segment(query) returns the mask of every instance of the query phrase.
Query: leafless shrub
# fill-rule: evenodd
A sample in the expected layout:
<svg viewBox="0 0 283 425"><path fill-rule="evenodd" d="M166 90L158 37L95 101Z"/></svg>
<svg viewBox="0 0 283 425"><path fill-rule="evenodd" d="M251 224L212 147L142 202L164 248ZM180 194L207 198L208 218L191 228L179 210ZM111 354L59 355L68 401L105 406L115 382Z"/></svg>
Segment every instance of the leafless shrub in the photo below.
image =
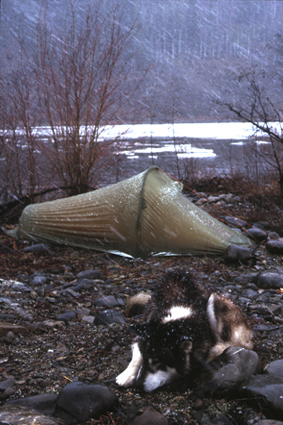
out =
<svg viewBox="0 0 283 425"><path fill-rule="evenodd" d="M1 112L1 148L0 152L1 158L1 176L2 192L6 192L6 198L12 197L20 199L27 194L32 202L38 181L38 170L36 157L37 151L37 143L32 128L37 121L37 105L35 101L36 97L34 94L35 86L31 73L26 68L24 63L20 62L15 70L12 66L8 76L0 80Z"/></svg>
<svg viewBox="0 0 283 425"><path fill-rule="evenodd" d="M16 199L33 201L40 194L59 189L70 195L81 193L97 186L102 174L114 166L120 144L120 137L109 139L104 133L109 126L123 122L125 114L133 107L130 103L131 97L138 87L145 74L135 75L132 66L133 53L130 44L137 30L136 22L129 29L123 26L121 14L117 5L112 8L103 0L97 0L88 3L78 0L69 0L65 19L58 27L47 19L47 9L42 9L37 26L37 37L35 50L31 51L24 38L19 38L19 50L17 60L12 62L7 73L0 78L0 140L1 202L7 202ZM49 128L49 135L43 135L41 125ZM81 14L81 8L86 12Z"/></svg>
<svg viewBox="0 0 283 425"><path fill-rule="evenodd" d="M123 114L130 95L134 92L138 84L131 72L131 64L132 54L127 54L127 50L136 30L135 22L131 28L124 30L121 23L121 18L117 5L106 15L103 0L99 0L88 6L83 19L79 20L76 10L77 4L70 0L68 4L69 17L62 26L51 30L45 14L42 13L37 32L37 48L34 72L42 96L44 119L51 129L51 137L52 143L49 147L47 158L60 183L71 188L69 194L75 194L84 192L96 185L102 172L113 165L116 158L118 139L110 140L103 136L102 125L116 123L123 119Z"/></svg>
<svg viewBox="0 0 283 425"><path fill-rule="evenodd" d="M226 108L239 120L253 124L255 130L254 137L258 139L265 138L269 143L269 147L265 147L264 149L260 149L251 144L251 148L258 159L263 159L266 164L277 173L281 199L283 199L283 125L282 117L281 103L276 100L273 101L269 96L264 84L265 78L265 74L257 70L257 68L243 70L238 77L238 83L242 88L245 87L246 95L242 97L242 100L217 101L217 103ZM256 170L256 174L265 170L261 167ZM251 164L249 163L247 168L250 172ZM250 143L253 144L253 138Z"/></svg>

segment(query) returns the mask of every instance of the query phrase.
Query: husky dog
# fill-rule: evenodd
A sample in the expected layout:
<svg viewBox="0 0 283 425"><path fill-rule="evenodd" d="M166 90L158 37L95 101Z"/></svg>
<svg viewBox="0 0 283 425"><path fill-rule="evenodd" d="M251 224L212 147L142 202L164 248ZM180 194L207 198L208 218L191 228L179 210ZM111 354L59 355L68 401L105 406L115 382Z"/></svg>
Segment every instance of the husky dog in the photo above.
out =
<svg viewBox="0 0 283 425"><path fill-rule="evenodd" d="M169 383L173 380L187 375L215 359L227 348L231 346L239 346L249 349L253 349L252 332L243 314L234 303L222 295L214 293L208 294L195 283L190 273L181 271L170 271L166 276L164 281L157 289L155 296L155 308L146 323L137 324L132 326L137 336L132 345L132 359L125 371L115 378L118 385L127 387L133 385L141 386L145 391L149 392Z"/></svg>

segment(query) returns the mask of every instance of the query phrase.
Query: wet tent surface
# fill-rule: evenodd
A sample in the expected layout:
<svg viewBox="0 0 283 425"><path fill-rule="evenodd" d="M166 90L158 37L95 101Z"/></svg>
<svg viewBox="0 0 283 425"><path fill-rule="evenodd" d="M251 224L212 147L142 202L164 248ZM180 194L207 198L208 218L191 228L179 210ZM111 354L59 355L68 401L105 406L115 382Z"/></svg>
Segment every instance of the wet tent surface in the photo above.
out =
<svg viewBox="0 0 283 425"><path fill-rule="evenodd" d="M99 190L76 196L26 207L22 214L19 227L16 233L17 237L58 244L62 244L81 247L133 257L146 257L150 255L203 255L220 254L224 252L231 243L249 247L252 243L245 237L215 219L188 200L182 193L182 184L173 180L157 167L153 166L146 171L126 180Z"/></svg>

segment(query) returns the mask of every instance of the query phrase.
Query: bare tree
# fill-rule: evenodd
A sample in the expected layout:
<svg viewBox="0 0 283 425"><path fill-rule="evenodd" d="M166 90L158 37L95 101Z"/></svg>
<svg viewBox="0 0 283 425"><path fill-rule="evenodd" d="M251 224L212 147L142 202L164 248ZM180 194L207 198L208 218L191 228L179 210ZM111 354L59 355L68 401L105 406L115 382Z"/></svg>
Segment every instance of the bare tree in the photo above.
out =
<svg viewBox="0 0 283 425"><path fill-rule="evenodd" d="M258 137L267 137L270 143L270 149L265 149L261 151L257 150L257 155L261 156L277 174L280 190L280 196L283 200L283 128L282 115L283 111L281 102L273 95L273 101L268 94L267 83L268 79L264 71L258 71L255 66L251 69L245 69L238 77L238 91L242 94L240 100L233 99L228 101L217 100L217 103L226 108L241 121L248 122L254 126L255 131L254 135Z"/></svg>
<svg viewBox="0 0 283 425"><path fill-rule="evenodd" d="M38 123L38 111L35 92L35 86L33 77L23 61L19 60L17 67L11 65L9 73L0 79L1 115L0 119L1 129L1 153L2 158L1 171L2 195L6 191L6 201L10 198L14 198L22 199L27 193L30 201L32 202L38 182L38 174L37 147L35 135L33 134L32 127Z"/></svg>
<svg viewBox="0 0 283 425"><path fill-rule="evenodd" d="M91 3L83 13L78 14L78 8L82 2L69 0L65 22L60 28L51 28L47 19L46 10L42 13L37 32L37 46L34 73L39 89L45 122L50 126L52 143L47 151L47 158L61 185L70 187L69 194L73 195L87 191L98 183L100 174L115 161L118 140L107 140L103 134L104 125L122 122L131 95L139 85L131 71L131 61L133 56L130 52L130 43L136 31L136 23L126 30L122 25L122 19L117 5L108 13L103 0L97 0Z"/></svg>

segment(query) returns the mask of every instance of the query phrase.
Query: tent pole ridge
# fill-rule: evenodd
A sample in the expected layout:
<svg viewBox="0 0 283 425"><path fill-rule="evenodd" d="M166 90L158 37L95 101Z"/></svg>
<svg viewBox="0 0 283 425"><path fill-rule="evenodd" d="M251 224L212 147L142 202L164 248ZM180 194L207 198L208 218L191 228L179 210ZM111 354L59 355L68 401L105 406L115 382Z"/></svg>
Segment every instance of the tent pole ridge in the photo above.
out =
<svg viewBox="0 0 283 425"><path fill-rule="evenodd" d="M158 166L153 165L145 172L144 176L139 195L139 203L137 215L137 238L136 253L136 257L138 257L141 253L141 230L142 210L146 207L146 203L143 196L144 192L145 183L148 175L150 173L154 170L160 170Z"/></svg>

